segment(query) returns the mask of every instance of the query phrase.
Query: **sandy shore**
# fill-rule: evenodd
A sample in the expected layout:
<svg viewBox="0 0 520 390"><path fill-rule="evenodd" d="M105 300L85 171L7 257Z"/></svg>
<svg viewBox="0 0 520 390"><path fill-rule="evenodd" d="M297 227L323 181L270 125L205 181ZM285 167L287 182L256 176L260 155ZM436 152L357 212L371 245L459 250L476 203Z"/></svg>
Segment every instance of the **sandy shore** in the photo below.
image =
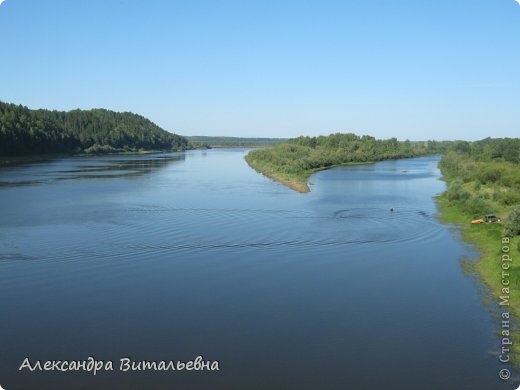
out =
<svg viewBox="0 0 520 390"><path fill-rule="evenodd" d="M302 182L294 180L287 179L270 172L266 172L252 165L246 158L246 161L250 167L259 173L290 188L298 192L302 193L306 193L310 192L310 189L306 182Z"/></svg>
<svg viewBox="0 0 520 390"><path fill-rule="evenodd" d="M261 173L265 176L278 182L298 192L302 193L306 193L310 192L310 190L309 186L305 183L294 181L279 177L273 174L269 174L264 172L259 172Z"/></svg>
<svg viewBox="0 0 520 390"><path fill-rule="evenodd" d="M307 177L303 183L303 181L293 180L289 179L279 176L274 173L264 171L252 165L246 157L246 161L251 168L267 177L276 181L298 192L303 193L307 193L311 191L307 183ZM361 165L372 164L375 162L369 161L365 162L352 162L325 167L315 169L307 173L309 178L313 173L324 170L328 170L340 166L344 166Z"/></svg>

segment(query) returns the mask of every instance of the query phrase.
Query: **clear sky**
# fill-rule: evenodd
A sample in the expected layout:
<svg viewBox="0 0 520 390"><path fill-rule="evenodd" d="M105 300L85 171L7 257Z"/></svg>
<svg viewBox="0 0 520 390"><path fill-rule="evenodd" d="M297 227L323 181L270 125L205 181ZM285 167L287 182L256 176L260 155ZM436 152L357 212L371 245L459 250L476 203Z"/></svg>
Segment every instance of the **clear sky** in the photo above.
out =
<svg viewBox="0 0 520 390"><path fill-rule="evenodd" d="M142 114L167 130L187 135L213 135L286 137L346 132L404 139L480 139L486 137L520 136L520 5L514 0L321 0L317 1L261 0L215 1L119 0L5 0L0 6L0 100L26 105L31 108L70 109L99 107Z"/></svg>

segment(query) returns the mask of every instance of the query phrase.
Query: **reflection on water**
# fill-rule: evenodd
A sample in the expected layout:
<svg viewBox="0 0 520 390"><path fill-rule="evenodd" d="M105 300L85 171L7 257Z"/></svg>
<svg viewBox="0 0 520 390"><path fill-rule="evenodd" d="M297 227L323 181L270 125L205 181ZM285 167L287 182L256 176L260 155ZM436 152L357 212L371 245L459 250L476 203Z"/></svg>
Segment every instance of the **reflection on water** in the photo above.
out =
<svg viewBox="0 0 520 390"><path fill-rule="evenodd" d="M509 389L515 387L498 379L496 323L483 306L476 282L464 275L458 259L475 256L438 222L432 197L445 189L436 167L438 157L391 161L362 166L342 167L312 175L310 194L299 194L252 171L243 160L246 150L216 150L154 155L75 158L0 169L0 206L0 313L7 313L0 324L0 383L7 389L116 389L121 388L268 389ZM210 360L220 360L221 371L210 373L113 372L100 374L19 372L18 368L26 355L35 360L98 358L115 360L128 356L136 360L189 360L200 354Z"/></svg>
<svg viewBox="0 0 520 390"><path fill-rule="evenodd" d="M117 155L109 157L81 157L55 160L44 165L40 163L24 164L14 167L0 169L0 186L30 185L48 183L60 180L67 180L117 178L132 177L149 174L158 169L164 168L173 163L184 160L185 153L166 153L162 155L145 155L141 156L129 155Z"/></svg>

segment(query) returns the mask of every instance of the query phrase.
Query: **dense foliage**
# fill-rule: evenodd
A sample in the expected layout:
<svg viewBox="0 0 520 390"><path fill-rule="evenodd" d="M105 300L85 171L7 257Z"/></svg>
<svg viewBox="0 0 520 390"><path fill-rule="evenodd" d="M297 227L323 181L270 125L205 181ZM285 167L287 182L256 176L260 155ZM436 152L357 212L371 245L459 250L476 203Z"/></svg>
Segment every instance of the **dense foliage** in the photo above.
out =
<svg viewBox="0 0 520 390"><path fill-rule="evenodd" d="M474 216L478 216L482 214L496 212L509 207L520 204L520 139L487 139L481 141L471 142L458 142L453 145L452 150L444 155L439 165L443 172L450 182L446 196L449 201L456 204L465 212Z"/></svg>
<svg viewBox="0 0 520 390"><path fill-rule="evenodd" d="M246 158L249 164L262 173L270 174L291 180L302 181L306 179L308 175L316 170L343 164L375 161L411 157L440 152L446 147L445 143L433 141L414 143L407 141L401 142L394 138L383 140L378 140L370 136L358 136L354 134L346 134L336 133L328 136L310 137L300 137L291 139L284 143L265 149L256 150L249 153Z"/></svg>
<svg viewBox="0 0 520 390"><path fill-rule="evenodd" d="M0 155L9 156L31 154L83 152L90 153L103 153L120 151L185 149L189 142L183 137L165 131L144 117L129 112L119 113L103 109L83 110L75 110L66 112L43 110L32 110L22 106L0 102Z"/></svg>
<svg viewBox="0 0 520 390"><path fill-rule="evenodd" d="M188 136L186 137L192 146L197 147L204 147L208 148L217 147L258 147L272 145L286 141L288 139L276 138L254 138L234 137L212 136Z"/></svg>
<svg viewBox="0 0 520 390"><path fill-rule="evenodd" d="M513 237L519 235L520 235L520 206L516 206L511 212L509 215L504 228L504 232L506 236ZM518 246L519 244L520 246L520 240L519 242Z"/></svg>

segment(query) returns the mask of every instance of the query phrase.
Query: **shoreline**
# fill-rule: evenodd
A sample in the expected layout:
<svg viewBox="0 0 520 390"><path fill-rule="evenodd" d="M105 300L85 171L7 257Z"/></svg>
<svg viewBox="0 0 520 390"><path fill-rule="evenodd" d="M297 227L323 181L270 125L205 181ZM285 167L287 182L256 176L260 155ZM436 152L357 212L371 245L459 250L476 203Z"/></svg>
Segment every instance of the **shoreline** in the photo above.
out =
<svg viewBox="0 0 520 390"><path fill-rule="evenodd" d="M246 162L252 169L261 174L288 187L297 192L302 193L307 193L311 191L306 181L300 181L298 180L285 178L272 172L267 172L266 170L256 166L250 162L246 154L245 158Z"/></svg>
<svg viewBox="0 0 520 390"><path fill-rule="evenodd" d="M277 167L269 162L266 162L262 159L255 159L250 157L252 153L248 153L244 158L249 166L257 172L278 182L300 193L306 193L310 192L310 188L308 184L309 177L313 174L320 171L332 169L338 167L345 166L366 165L384 161L393 161L402 159L417 158L439 155L439 153L423 154L396 157L392 158L386 158L364 161L350 161L316 168L301 172L301 173L292 175L284 172L277 171Z"/></svg>
<svg viewBox="0 0 520 390"><path fill-rule="evenodd" d="M256 165L249 160L246 154L245 159L247 163L252 169L261 174L290 188L291 189L300 193L307 193L311 192L310 188L308 184L308 180L312 174L321 171L332 169L337 167L344 166L366 165L375 163L377 161L355 162L350 162L323 167L318 168L305 172L304 176L300 178L292 178L284 177L272 171L268 171L268 167L261 167Z"/></svg>
<svg viewBox="0 0 520 390"><path fill-rule="evenodd" d="M452 225L460 235L459 239L465 244L473 245L477 253L477 257L464 263L461 258L461 266L469 265L470 269L478 279L478 283L485 287L487 293L484 299L484 304L500 310L505 310L511 313L511 320L513 326L508 336L513 342L511 349L511 363L516 369L520 369L520 333L517 325L520 318L520 292L512 285L508 297L508 303L505 307L500 304L502 295L504 297L502 274L503 270L501 262L503 244L502 240L503 223L470 224L472 217L458 208L457 205L450 204L445 198L447 190L436 196L435 200L438 210L437 219L440 223ZM511 239L510 254L514 261L511 267L520 262L517 249L518 237ZM498 339L503 337L498 319L496 333ZM449 181L446 177L440 178L449 186ZM499 352L499 345L497 339L497 352ZM499 313L493 311L493 315L499 315Z"/></svg>

